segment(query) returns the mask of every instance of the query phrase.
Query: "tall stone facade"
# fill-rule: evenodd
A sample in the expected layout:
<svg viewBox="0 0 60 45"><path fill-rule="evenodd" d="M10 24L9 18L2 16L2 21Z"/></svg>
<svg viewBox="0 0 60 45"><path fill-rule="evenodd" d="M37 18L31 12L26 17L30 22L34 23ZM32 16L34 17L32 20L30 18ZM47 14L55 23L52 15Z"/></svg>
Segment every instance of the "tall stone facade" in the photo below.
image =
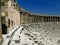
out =
<svg viewBox="0 0 60 45"><path fill-rule="evenodd" d="M13 28L20 25L20 14L18 6L15 0L12 1L10 0L8 2L8 9L7 7L8 11L7 10L8 14L8 24L10 28Z"/></svg>
<svg viewBox="0 0 60 45"><path fill-rule="evenodd" d="M10 31L9 30L14 28L20 25L20 13L19 8L16 2L16 0L0 0L0 39L2 39L2 34L6 34Z"/></svg>
<svg viewBox="0 0 60 45"><path fill-rule="evenodd" d="M60 16L52 16L44 15L32 14L29 13L29 15L26 11L26 14L23 14L20 16L21 20L21 24L26 23L34 23L47 22L60 22ZM23 13L23 12L22 11L22 13Z"/></svg>

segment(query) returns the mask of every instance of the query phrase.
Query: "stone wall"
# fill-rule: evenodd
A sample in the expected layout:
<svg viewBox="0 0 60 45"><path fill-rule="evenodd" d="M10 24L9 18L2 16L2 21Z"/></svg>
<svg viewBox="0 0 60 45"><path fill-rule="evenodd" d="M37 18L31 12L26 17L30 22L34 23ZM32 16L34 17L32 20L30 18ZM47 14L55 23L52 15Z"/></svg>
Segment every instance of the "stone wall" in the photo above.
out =
<svg viewBox="0 0 60 45"><path fill-rule="evenodd" d="M13 28L20 25L20 15L18 7L16 2L14 0L12 4L12 1L8 1L8 15L9 23L10 21L9 27Z"/></svg>
<svg viewBox="0 0 60 45"><path fill-rule="evenodd" d="M36 14L38 15L32 14L28 14L27 11L25 15L22 11L22 15L20 15L21 21L19 22L24 23L34 23L47 22L60 22L60 16L47 16L43 15L45 16L40 15Z"/></svg>
<svg viewBox="0 0 60 45"><path fill-rule="evenodd" d="M0 40L2 37L2 32L5 32L3 30L5 27L2 27L2 24L6 24L4 25L7 27L5 31L8 31L5 33L8 33L10 29L12 29L20 25L20 12L18 6L16 2L16 0L0 0Z"/></svg>

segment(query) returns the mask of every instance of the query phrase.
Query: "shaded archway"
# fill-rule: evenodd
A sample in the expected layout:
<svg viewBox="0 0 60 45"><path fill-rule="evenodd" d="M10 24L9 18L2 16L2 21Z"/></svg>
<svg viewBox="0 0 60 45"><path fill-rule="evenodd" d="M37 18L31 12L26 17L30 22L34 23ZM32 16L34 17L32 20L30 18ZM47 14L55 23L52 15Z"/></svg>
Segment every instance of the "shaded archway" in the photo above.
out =
<svg viewBox="0 0 60 45"><path fill-rule="evenodd" d="M1 17L2 27L2 34L7 34L7 28L6 23L5 16L3 16Z"/></svg>

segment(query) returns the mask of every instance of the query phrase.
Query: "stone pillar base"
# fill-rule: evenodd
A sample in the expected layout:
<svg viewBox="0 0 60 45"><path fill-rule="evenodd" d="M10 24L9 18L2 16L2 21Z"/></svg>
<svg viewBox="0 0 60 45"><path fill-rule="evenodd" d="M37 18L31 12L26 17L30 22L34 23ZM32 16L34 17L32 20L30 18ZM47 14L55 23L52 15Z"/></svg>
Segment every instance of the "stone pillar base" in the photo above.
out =
<svg viewBox="0 0 60 45"><path fill-rule="evenodd" d="M0 30L0 39L2 39L2 30Z"/></svg>
<svg viewBox="0 0 60 45"><path fill-rule="evenodd" d="M2 42L2 30L0 28L0 45Z"/></svg>

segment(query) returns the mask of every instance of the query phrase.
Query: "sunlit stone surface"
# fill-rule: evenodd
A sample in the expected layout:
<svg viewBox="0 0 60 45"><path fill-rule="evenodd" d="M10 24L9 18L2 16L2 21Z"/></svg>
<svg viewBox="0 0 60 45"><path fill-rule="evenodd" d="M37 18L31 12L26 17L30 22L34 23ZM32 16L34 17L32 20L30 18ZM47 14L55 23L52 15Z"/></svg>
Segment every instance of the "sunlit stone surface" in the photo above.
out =
<svg viewBox="0 0 60 45"><path fill-rule="evenodd" d="M60 35L59 37L60 33L60 23L56 22L57 23L51 22L47 23L46 21L45 23L41 23L31 24L24 24L27 25L23 27L30 33L25 32L28 33L26 35L30 37L29 40L31 40L35 43L33 44L42 45L60 45ZM32 37L32 35L33 35L33 36Z"/></svg>
<svg viewBox="0 0 60 45"><path fill-rule="evenodd" d="M8 42L9 42L9 45L60 45L60 23L59 22L49 22L49 23L48 22L34 23L34 24L22 24L22 27L19 28L16 30L16 32L13 31L14 32L13 35L11 34L10 35L5 35L5 36L3 36L4 37L4 41L2 45L4 45L5 44L8 45ZM9 42L10 39L11 41ZM7 41L7 43L5 43ZM5 40L7 40L5 41ZM11 31L12 32L12 31ZM11 36L12 35L12 36ZM6 37L6 38L5 38Z"/></svg>

